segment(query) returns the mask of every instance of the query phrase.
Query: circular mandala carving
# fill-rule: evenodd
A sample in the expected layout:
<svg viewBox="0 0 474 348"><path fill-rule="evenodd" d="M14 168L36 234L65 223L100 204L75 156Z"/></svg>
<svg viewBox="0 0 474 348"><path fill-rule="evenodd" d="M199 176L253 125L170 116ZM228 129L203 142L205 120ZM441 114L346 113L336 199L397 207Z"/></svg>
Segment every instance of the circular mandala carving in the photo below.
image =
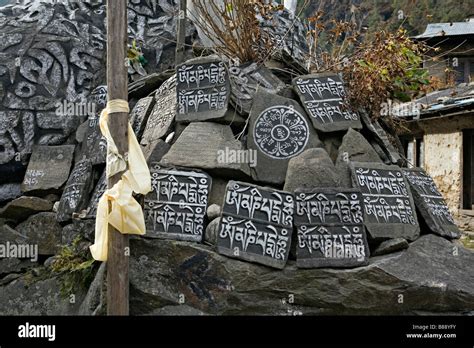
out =
<svg viewBox="0 0 474 348"><path fill-rule="evenodd" d="M303 115L290 106L274 106L263 111L259 116L256 121L254 129L254 140L260 150L266 155L272 158L279 159L285 159L293 157L302 152L306 146L309 138L309 129L308 124Z"/></svg>

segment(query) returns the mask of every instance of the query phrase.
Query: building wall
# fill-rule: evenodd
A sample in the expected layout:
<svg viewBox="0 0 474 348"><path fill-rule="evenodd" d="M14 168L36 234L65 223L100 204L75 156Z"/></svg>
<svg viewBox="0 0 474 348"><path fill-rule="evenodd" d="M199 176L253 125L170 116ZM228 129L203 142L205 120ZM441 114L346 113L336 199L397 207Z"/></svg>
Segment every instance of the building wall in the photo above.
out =
<svg viewBox="0 0 474 348"><path fill-rule="evenodd" d="M427 134L424 135L425 156L424 161L426 171L432 176L440 191L443 195L453 215L458 215L461 203L462 191L462 132L453 132L455 133Z"/></svg>

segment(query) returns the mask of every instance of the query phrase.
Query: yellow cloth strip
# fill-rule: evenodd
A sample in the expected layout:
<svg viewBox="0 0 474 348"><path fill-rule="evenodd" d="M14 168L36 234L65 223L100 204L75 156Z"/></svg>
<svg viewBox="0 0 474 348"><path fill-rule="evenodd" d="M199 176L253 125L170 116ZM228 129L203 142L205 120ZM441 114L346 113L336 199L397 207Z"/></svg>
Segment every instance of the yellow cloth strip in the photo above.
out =
<svg viewBox="0 0 474 348"><path fill-rule="evenodd" d="M120 181L104 193L98 203L95 233L95 244L90 247L93 258L99 261L106 261L108 254L108 228L109 224L123 234L129 234L144 235L146 231L144 215L141 206L132 196L133 192L144 195L151 191L151 177L147 163L131 126L128 124L128 142L129 148L128 159L121 156L108 128L109 114L129 112L128 102L124 100L110 100L100 117L100 128L102 133L107 140L107 179L118 173L125 171ZM109 212L109 201L112 205Z"/></svg>

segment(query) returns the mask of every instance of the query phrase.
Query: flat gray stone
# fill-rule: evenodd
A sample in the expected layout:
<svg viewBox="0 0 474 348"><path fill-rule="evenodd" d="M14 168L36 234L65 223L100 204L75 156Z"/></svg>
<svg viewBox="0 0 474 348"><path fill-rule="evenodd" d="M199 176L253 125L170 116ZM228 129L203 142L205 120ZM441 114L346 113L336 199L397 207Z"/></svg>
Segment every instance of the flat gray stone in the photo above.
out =
<svg viewBox="0 0 474 348"><path fill-rule="evenodd" d="M410 246L409 245L406 239L400 238L396 238L394 239L390 239L383 242L379 245L377 247L372 254L372 256L377 256L389 254L398 251L406 249Z"/></svg>
<svg viewBox="0 0 474 348"><path fill-rule="evenodd" d="M180 122L187 122L204 121L224 117L227 111L230 98L230 82L229 75L225 63L216 56L209 56L191 59L177 67L177 102L178 106L176 119Z"/></svg>
<svg viewBox="0 0 474 348"><path fill-rule="evenodd" d="M343 139L341 146L340 145L336 163L336 169L339 175L341 187L352 188L351 174L349 164L351 162L366 162L383 163L377 153L363 135L353 129L349 129Z"/></svg>
<svg viewBox="0 0 474 348"><path fill-rule="evenodd" d="M160 140L151 143L143 147L142 145L142 151L149 165L154 162L160 162L164 155L168 152L171 147L169 144L164 141L160 139Z"/></svg>
<svg viewBox="0 0 474 348"><path fill-rule="evenodd" d="M351 269L338 269L324 268L303 270L296 268L295 262L290 261L284 270L272 270L265 266L233 259L218 254L210 247L193 243L144 239L144 238L131 239L130 278L130 306L132 315L147 315L167 306L180 304L180 294L185 294L185 304L211 315L288 315L288 311L298 311L305 315L464 315L474 310L474 274L471 269L474 262L474 253L443 238L435 235L425 235L410 245L407 250L388 255L372 258L369 265ZM294 294L294 304L283 303L282 299L287 299ZM404 294L404 301L399 303L400 294ZM454 255L455 246L459 252Z"/></svg>
<svg viewBox="0 0 474 348"><path fill-rule="evenodd" d="M8 220L11 220L19 222L26 220L28 217L37 213L51 211L53 207L52 202L36 197L30 197L22 196L7 204L4 208L0 210L0 218L4 218Z"/></svg>
<svg viewBox="0 0 474 348"><path fill-rule="evenodd" d="M9 183L11 184L6 184L0 185L0 204L5 202L10 201L19 197L22 195L21 189L21 185L16 183Z"/></svg>
<svg viewBox="0 0 474 348"><path fill-rule="evenodd" d="M27 237L28 244L38 245L38 253L41 255L55 255L59 250L61 243L61 239L62 229L61 225L57 222L55 213L40 213L31 217L27 220L16 227L16 230L21 234Z"/></svg>
<svg viewBox="0 0 474 348"><path fill-rule="evenodd" d="M229 126L208 122L193 122L183 132L176 142L172 146L168 153L162 158L161 163L168 166L180 166L215 171L224 175L250 175L250 170L247 163L238 163L230 161L221 160L220 153L225 154L226 150L232 153L237 153L243 150L243 146L234 136Z"/></svg>
<svg viewBox="0 0 474 348"><path fill-rule="evenodd" d="M107 149L107 143L106 139L102 134L100 129L99 120L99 116L89 117L87 121L87 126L83 140L81 144L81 148L76 157L76 161L80 161L86 159L90 160L93 165L101 165L106 163Z"/></svg>
<svg viewBox="0 0 474 348"><path fill-rule="evenodd" d="M61 146L38 146L34 147L23 182L21 188L24 193L34 193L60 189L66 182L70 172L75 146L73 145L65 145Z"/></svg>
<svg viewBox="0 0 474 348"><path fill-rule="evenodd" d="M296 248L297 260L297 268L319 268L323 267L348 268L368 265L370 252L364 227L364 212L361 192L356 190L330 188L326 189L321 188L312 190L299 189L295 194L296 199L295 216L295 225L297 229L297 244Z"/></svg>
<svg viewBox="0 0 474 348"><path fill-rule="evenodd" d="M247 116L250 113L255 95L258 89L263 89L267 92L273 94L277 94L285 88L285 84L268 69L264 66L256 63L247 63L243 65L231 67L229 70L232 89L231 98L231 103L238 112Z"/></svg>
<svg viewBox="0 0 474 348"><path fill-rule="evenodd" d="M383 164L370 163L350 162L354 187L359 189L362 193L364 202L364 223L367 229L369 237L376 241L382 241L387 239L402 238L412 241L416 240L420 234L420 228L417 217L415 206L409 185L401 169L397 166L387 166Z"/></svg>
<svg viewBox="0 0 474 348"><path fill-rule="evenodd" d="M315 129L325 132L332 132L344 130L351 128L356 129L361 129L362 125L358 113L352 110L346 103L346 92L344 87L344 83L340 75L333 73L324 73L296 77L293 81L293 86L310 118Z"/></svg>
<svg viewBox="0 0 474 348"><path fill-rule="evenodd" d="M214 176L213 178L213 182L210 194L209 203L210 204L216 204L220 206L222 206L224 201L227 184L228 184L229 180Z"/></svg>
<svg viewBox="0 0 474 348"><path fill-rule="evenodd" d="M404 161L395 147L390 141L387 132L385 131L377 120L373 120L364 112L360 112L361 119L364 124L365 128L369 130L372 134L376 142L379 146L381 150L388 159L389 164L396 164L401 165L403 161Z"/></svg>
<svg viewBox="0 0 474 348"><path fill-rule="evenodd" d="M105 169L95 187L93 190L92 195L90 199L87 207L87 211L86 218L89 219L95 219L97 214L97 209L99 201L107 189L107 184L108 186L106 175L106 171Z"/></svg>
<svg viewBox="0 0 474 348"><path fill-rule="evenodd" d="M185 240L190 241L201 242L204 234L204 222L208 205L209 190L212 185L212 180L210 176L202 172L164 167L158 164L154 164L150 169L152 180L152 191L145 196L144 209L147 237L166 239Z"/></svg>
<svg viewBox="0 0 474 348"><path fill-rule="evenodd" d="M58 209L57 217L59 222L65 222L71 220L73 213L78 213L87 208L89 196L92 189L92 164L88 159L84 159L76 164L69 178L62 195Z"/></svg>
<svg viewBox="0 0 474 348"><path fill-rule="evenodd" d="M224 255L281 269L285 267L289 255L293 228L294 199L292 194L241 182L229 181L221 217L217 244L219 253Z"/></svg>
<svg viewBox="0 0 474 348"><path fill-rule="evenodd" d="M404 169L403 172L410 186L415 204L430 230L434 233L444 237L453 239L461 237L461 233L455 222L443 197L439 191L433 179L421 168L415 168L411 169Z"/></svg>
<svg viewBox="0 0 474 348"><path fill-rule="evenodd" d="M143 134L143 136L140 143L145 146L147 145L154 144L166 136L171 133L176 114L176 78L174 75L159 87L155 94L155 104L148 118Z"/></svg>
<svg viewBox="0 0 474 348"><path fill-rule="evenodd" d="M314 129L310 124L305 112L296 101L271 94L259 90L256 95L250 115L249 128L247 142L247 148L257 152L257 160L256 167L252 169L252 178L257 181L272 184L283 184L285 179L288 166L290 159L300 154L307 149L323 146Z"/></svg>
<svg viewBox="0 0 474 348"><path fill-rule="evenodd" d="M309 149L297 156L292 158L289 163L285 181L284 190L289 192L293 192L298 189L310 189L336 187L339 187L339 177L336 171L335 167L328 154L323 148L315 148L313 149Z"/></svg>
<svg viewBox="0 0 474 348"><path fill-rule="evenodd" d="M131 125L138 140L141 139L147 123L149 117L153 109L155 102L155 100L153 96L149 97L146 97L139 100L132 110L129 116Z"/></svg>

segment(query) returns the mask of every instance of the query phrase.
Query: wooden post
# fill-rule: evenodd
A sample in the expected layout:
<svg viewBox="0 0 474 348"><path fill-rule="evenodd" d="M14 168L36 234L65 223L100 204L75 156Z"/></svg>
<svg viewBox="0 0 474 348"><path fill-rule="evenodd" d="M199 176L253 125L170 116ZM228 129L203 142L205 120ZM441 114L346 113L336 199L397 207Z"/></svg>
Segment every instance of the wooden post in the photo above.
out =
<svg viewBox="0 0 474 348"><path fill-rule="evenodd" d="M107 0L107 74L108 100L120 99L128 100L128 70L125 64L128 37L127 32L127 0ZM129 315L129 261L126 252L129 247L128 235L122 234L109 225L109 236L107 270L107 315ZM125 156L128 152L128 113L114 113L109 116L109 127L111 135L120 153ZM108 188L112 187L121 179L122 172L108 179Z"/></svg>
<svg viewBox="0 0 474 348"><path fill-rule="evenodd" d="M187 14L187 0L179 0L178 28L177 41L175 63L176 67L184 61L185 51L186 28Z"/></svg>

